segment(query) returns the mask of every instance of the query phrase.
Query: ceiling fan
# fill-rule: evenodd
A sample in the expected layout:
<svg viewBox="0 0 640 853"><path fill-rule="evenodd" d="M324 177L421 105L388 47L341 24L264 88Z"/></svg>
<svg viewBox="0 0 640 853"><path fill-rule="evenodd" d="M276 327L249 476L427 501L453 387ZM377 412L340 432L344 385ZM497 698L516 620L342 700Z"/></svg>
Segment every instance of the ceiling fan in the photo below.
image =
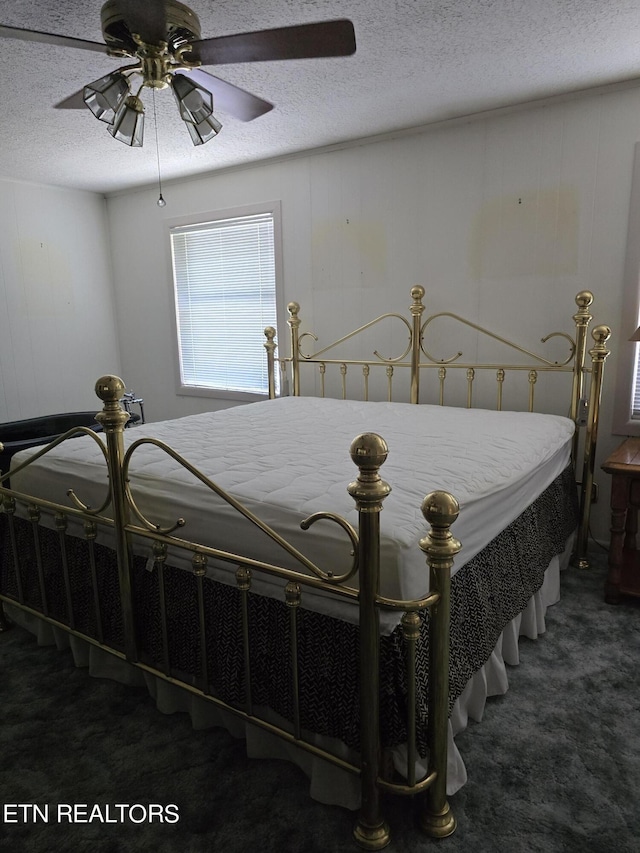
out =
<svg viewBox="0 0 640 853"><path fill-rule="evenodd" d="M210 141L223 127L213 114L214 106L244 121L250 121L271 110L274 104L204 71L201 67L237 63L353 55L356 48L353 24L349 20L341 19L202 39L200 23L195 13L177 0L107 0L101 8L101 21L104 43L89 41L68 36L23 29L0 24L0 37L13 38L103 53L118 59L130 58L134 61L95 81L56 105L60 109L88 108L100 120L106 122L113 137L131 146L141 147L143 138L144 106L139 96L144 88L157 89L172 88L182 118L195 145ZM140 85L135 92L131 89L134 81Z"/></svg>

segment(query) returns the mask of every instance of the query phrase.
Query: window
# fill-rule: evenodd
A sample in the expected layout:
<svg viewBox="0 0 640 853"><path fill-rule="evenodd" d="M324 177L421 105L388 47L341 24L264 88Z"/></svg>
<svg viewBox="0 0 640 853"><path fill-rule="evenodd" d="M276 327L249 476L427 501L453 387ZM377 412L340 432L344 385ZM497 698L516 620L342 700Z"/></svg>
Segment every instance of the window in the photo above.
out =
<svg viewBox="0 0 640 853"><path fill-rule="evenodd" d="M267 325L277 328L277 301L279 272L279 210L275 204L266 209L236 214L229 212L208 221L170 227L179 363L180 393L219 393L221 397L244 394L265 395L268 391L268 382L264 330Z"/></svg>
<svg viewBox="0 0 640 853"><path fill-rule="evenodd" d="M636 143L631 188L622 303L622 317L617 327L614 344L617 357L617 370L614 405L613 435L640 435L640 343L631 340L640 323L640 143Z"/></svg>

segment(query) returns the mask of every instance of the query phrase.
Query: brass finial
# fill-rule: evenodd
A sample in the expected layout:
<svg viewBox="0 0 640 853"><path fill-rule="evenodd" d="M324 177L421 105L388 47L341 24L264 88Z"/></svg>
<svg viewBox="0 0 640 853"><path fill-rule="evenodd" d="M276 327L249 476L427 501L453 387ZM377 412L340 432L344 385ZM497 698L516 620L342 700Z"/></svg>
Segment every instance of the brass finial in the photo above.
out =
<svg viewBox="0 0 640 853"><path fill-rule="evenodd" d="M610 338L611 334L611 328L605 325L597 325L592 331L592 335L597 345L602 345Z"/></svg>
<svg viewBox="0 0 640 853"><path fill-rule="evenodd" d="M425 496L420 509L431 528L429 532L419 543L421 550L425 553L428 563L432 570L449 570L453 564L453 559L461 548L460 542L453 537L449 529L458 517L459 511L459 503L450 493L442 491L435 491Z"/></svg>
<svg viewBox="0 0 640 853"><path fill-rule="evenodd" d="M163 564L166 562L168 551L168 547L166 543L159 541L154 541L152 546L152 550L153 554L154 564Z"/></svg>
<svg viewBox="0 0 640 853"><path fill-rule="evenodd" d="M269 326L264 329L264 333L266 337L269 342L273 342L276 334L276 329L271 326Z"/></svg>
<svg viewBox="0 0 640 853"><path fill-rule="evenodd" d="M104 403L119 401L123 394L126 388L125 383L119 377L112 375L105 375L98 379L95 386L95 393Z"/></svg>
<svg viewBox="0 0 640 853"><path fill-rule="evenodd" d="M583 310L589 307L593 302L594 297L592 292L586 290L578 293L575 298L575 301L579 308Z"/></svg>
<svg viewBox="0 0 640 853"><path fill-rule="evenodd" d="M420 316L424 310L425 307L422 301L425 294L425 289L421 285L417 285L411 288L411 296L413 301L410 307L411 316Z"/></svg>
<svg viewBox="0 0 640 853"><path fill-rule="evenodd" d="M290 582L286 585L285 592L285 601L287 606L291 608L297 608L301 602L301 589L300 584L294 582Z"/></svg>
<svg viewBox="0 0 640 853"><path fill-rule="evenodd" d="M358 467L360 472L357 480L349 484L348 491L356 502L359 510L367 512L381 511L382 501L391 491L390 485L381 479L379 473L379 468L386 461L388 454L388 446L382 437L374 433L366 433L358 436L354 439L350 447L350 454L354 464Z"/></svg>
<svg viewBox="0 0 640 853"><path fill-rule="evenodd" d="M251 581L252 577L251 572L247 567L239 566L236 571L236 579L239 590L244 591L248 591L251 587Z"/></svg>
<svg viewBox="0 0 640 853"><path fill-rule="evenodd" d="M287 310L290 315L290 317L287 322L291 325L292 324L299 324L300 322L298 315L300 308L299 303L293 301L287 304Z"/></svg>
<svg viewBox="0 0 640 853"><path fill-rule="evenodd" d="M376 470L386 461L388 454L388 447L386 441L380 436L374 433L366 433L358 436L354 439L350 447L350 454L354 464L362 470Z"/></svg>
<svg viewBox="0 0 640 853"><path fill-rule="evenodd" d="M126 389L126 385L119 377L112 375L105 375L98 379L95 386L96 395L103 401L104 406L102 411L96 414L96 419L108 434L121 432L125 424L130 419L130 414L121 407L120 400Z"/></svg>
<svg viewBox="0 0 640 853"><path fill-rule="evenodd" d="M204 577L206 573L207 563L208 561L206 555L198 552L195 552L192 559L193 574L197 577Z"/></svg>
<svg viewBox="0 0 640 853"><path fill-rule="evenodd" d="M421 510L425 518L430 525L435 528L448 528L454 523L458 516L460 508L457 500L450 493L443 491L435 491L428 494L424 499L421 506Z"/></svg>

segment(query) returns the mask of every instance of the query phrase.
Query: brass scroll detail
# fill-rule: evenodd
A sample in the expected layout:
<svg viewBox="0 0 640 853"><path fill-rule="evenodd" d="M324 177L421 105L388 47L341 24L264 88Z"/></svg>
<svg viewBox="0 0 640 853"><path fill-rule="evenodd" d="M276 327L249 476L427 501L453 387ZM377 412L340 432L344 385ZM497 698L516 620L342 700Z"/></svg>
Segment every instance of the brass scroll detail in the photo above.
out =
<svg viewBox="0 0 640 853"><path fill-rule="evenodd" d="M347 533L353 546L351 567L344 575L336 576L329 572L325 572L236 499L162 441L150 438L142 438L132 443L125 454L123 462L123 477L127 502L132 511L146 530L162 535L169 535L186 524L185 519L180 518L172 525L165 529L146 518L136 503L131 490L129 472L132 456L136 449L144 445L153 445L171 457L203 484L259 529L298 562L318 578L332 584L340 584L354 575L358 568L358 533L349 522L332 513L318 513L303 521L300 526L305 530L321 518L326 518L339 524Z"/></svg>
<svg viewBox="0 0 640 853"><path fill-rule="evenodd" d="M576 344L571 336L563 332L554 332L542 338L540 342L545 343L555 337L563 337L569 342L570 353L564 361L552 361L539 354L529 350L477 324L451 312L440 312L427 318L421 328L421 349L425 356L434 364L451 364L462 358L463 354L460 350L454 355L447 358L438 358L432 355L425 346L424 339L427 327L438 318L447 317L454 320L535 360L550 367L562 367L568 365L573 359L576 349Z"/></svg>

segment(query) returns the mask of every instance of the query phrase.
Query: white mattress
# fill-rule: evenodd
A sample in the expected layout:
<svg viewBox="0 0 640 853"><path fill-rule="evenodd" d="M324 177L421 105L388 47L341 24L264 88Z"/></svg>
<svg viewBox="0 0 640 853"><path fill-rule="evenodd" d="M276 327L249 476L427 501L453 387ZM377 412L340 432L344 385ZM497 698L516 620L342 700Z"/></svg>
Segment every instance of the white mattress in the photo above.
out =
<svg viewBox="0 0 640 853"><path fill-rule="evenodd" d="M568 465L573 422L559 416L420 405L287 397L125 430L126 445L145 435L163 440L323 568L340 573L349 562L350 543L338 525L323 520L304 533L299 522L310 513L329 510L357 524L357 514L346 486L358 475L348 453L353 437L364 432L378 432L388 443L389 455L380 475L393 487L381 513L382 541L382 594L408 599L422 596L429 589L425 558L417 543L428 528L419 508L424 495L437 488L449 491L460 501L460 516L451 530L464 546L453 568L457 571L527 507ZM185 538L296 568L296 564L257 529L211 493L171 457L156 448L144 445L133 456L130 472L133 495L151 522L166 525L181 516L188 522L180 534ZM69 504L66 492L71 487L84 502L96 507L102 503L106 487L104 460L92 439L81 437L66 442L11 479L12 489ZM33 453L30 449L14 457L14 466ZM337 615L348 619L340 605Z"/></svg>

